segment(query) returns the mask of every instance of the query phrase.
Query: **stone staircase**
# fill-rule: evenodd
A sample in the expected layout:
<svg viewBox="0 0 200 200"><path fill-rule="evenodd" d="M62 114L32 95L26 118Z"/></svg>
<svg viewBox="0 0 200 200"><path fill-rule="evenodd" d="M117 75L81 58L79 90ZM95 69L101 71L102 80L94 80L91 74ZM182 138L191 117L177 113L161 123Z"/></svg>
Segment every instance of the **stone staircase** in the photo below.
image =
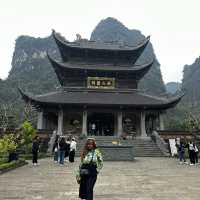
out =
<svg viewBox="0 0 200 200"><path fill-rule="evenodd" d="M111 145L113 141L116 141L120 143L120 145L132 145L133 147L134 157L164 157L164 155L155 143L149 137L147 138L137 138L133 140L132 139L124 140L119 138L115 136L97 136L95 137L97 145L98 146L107 145ZM80 156L80 154L84 146L86 140L84 139L79 141L78 140L76 156Z"/></svg>
<svg viewBox="0 0 200 200"><path fill-rule="evenodd" d="M140 138L141 139L136 139L129 142L133 145L134 153L135 157L163 157L165 156L161 151L157 145L149 138L142 139Z"/></svg>

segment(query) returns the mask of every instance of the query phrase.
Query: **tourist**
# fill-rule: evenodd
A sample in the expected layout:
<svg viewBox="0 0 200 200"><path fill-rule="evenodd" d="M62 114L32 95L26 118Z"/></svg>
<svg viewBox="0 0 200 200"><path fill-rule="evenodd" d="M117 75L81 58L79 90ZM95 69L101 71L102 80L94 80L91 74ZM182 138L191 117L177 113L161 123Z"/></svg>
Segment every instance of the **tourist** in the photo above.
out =
<svg viewBox="0 0 200 200"><path fill-rule="evenodd" d="M97 179L97 175L103 166L103 162L101 153L100 152L98 148L97 150L95 139L91 138L89 138L86 143L84 147L83 151L81 155L81 163L78 170L76 178L77 178L77 182L80 184L79 191L79 196L81 199L92 200L93 200L93 189Z"/></svg>
<svg viewBox="0 0 200 200"><path fill-rule="evenodd" d="M64 165L64 161L65 151L66 145L65 138L63 137L61 137L59 144L59 164Z"/></svg>
<svg viewBox="0 0 200 200"><path fill-rule="evenodd" d="M71 144L70 139L68 136L66 143L65 147L66 145L65 150L65 161L67 161L67 157L69 156L70 148L70 142Z"/></svg>
<svg viewBox="0 0 200 200"><path fill-rule="evenodd" d="M57 163L58 163L59 151L59 135L57 135L55 141L53 148L54 158L54 162Z"/></svg>
<svg viewBox="0 0 200 200"><path fill-rule="evenodd" d="M180 164L183 164L183 162L186 163L185 154L185 146L183 142L181 140L179 145L178 142L176 145L178 153Z"/></svg>
<svg viewBox="0 0 200 200"><path fill-rule="evenodd" d="M74 162L75 152L76 152L76 148L77 142L76 144L75 138L72 138L72 140L70 144L69 160L69 162Z"/></svg>
<svg viewBox="0 0 200 200"><path fill-rule="evenodd" d="M195 163L198 164L198 153L199 151L197 146L194 142L194 153L195 151L194 155L195 159Z"/></svg>
<svg viewBox="0 0 200 200"><path fill-rule="evenodd" d="M96 124L94 123L92 123L91 127L91 131L92 131L91 135L95 135L96 131Z"/></svg>
<svg viewBox="0 0 200 200"><path fill-rule="evenodd" d="M39 137L37 136L33 139L32 148L32 162L34 166L37 166L38 164L38 159L39 145Z"/></svg>
<svg viewBox="0 0 200 200"><path fill-rule="evenodd" d="M188 145L188 152L190 161L190 165L194 165L195 163L195 152L194 145L192 141L190 141Z"/></svg>

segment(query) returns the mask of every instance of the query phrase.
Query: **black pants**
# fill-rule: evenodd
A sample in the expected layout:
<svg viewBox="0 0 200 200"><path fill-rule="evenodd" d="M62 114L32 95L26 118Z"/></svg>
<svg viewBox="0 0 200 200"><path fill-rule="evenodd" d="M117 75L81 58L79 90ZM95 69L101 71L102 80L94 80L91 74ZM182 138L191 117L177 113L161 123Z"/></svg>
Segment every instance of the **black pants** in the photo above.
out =
<svg viewBox="0 0 200 200"><path fill-rule="evenodd" d="M189 153L190 163L195 164L195 151L194 150L190 150Z"/></svg>
<svg viewBox="0 0 200 200"><path fill-rule="evenodd" d="M69 156L69 160L70 162L74 162L75 152L75 150L71 151L70 150Z"/></svg>
<svg viewBox="0 0 200 200"><path fill-rule="evenodd" d="M33 163L39 163L37 162L38 158L38 152L36 151L37 152L32 152L33 155L32 160Z"/></svg>
<svg viewBox="0 0 200 200"><path fill-rule="evenodd" d="M66 150L65 153L65 157L66 159L69 155L69 150Z"/></svg>
<svg viewBox="0 0 200 200"><path fill-rule="evenodd" d="M97 175L93 175L95 176L87 176L81 177L79 192L79 196L81 199L92 200L93 200L93 189L97 179Z"/></svg>
<svg viewBox="0 0 200 200"><path fill-rule="evenodd" d="M195 152L195 162L198 163L198 152Z"/></svg>

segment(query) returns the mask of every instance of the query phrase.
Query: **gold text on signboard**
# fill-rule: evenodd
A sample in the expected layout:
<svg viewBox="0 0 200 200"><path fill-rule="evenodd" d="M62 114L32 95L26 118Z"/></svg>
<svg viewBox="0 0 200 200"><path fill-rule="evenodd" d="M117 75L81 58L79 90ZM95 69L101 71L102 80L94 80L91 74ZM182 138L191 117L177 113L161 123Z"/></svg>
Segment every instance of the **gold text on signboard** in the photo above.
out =
<svg viewBox="0 0 200 200"><path fill-rule="evenodd" d="M88 77L87 80L87 87L90 88L100 88L111 89L115 88L115 78L99 77Z"/></svg>

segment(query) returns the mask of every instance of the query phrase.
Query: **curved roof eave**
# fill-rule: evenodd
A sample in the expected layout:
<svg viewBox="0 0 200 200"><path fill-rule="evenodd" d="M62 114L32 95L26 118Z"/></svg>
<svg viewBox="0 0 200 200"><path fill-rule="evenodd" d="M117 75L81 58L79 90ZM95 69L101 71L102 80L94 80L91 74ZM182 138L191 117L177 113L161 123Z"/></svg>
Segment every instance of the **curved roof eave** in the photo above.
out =
<svg viewBox="0 0 200 200"><path fill-rule="evenodd" d="M94 66L86 65L82 66L77 63L77 65L75 64L65 63L61 63L54 59L48 54L47 53L48 58L52 64L55 70L60 68L66 70L70 69L86 71L119 71L124 72L122 71L129 72L134 72L138 73L139 72L148 71L151 67L154 62L155 59L154 58L149 62L142 65L132 65L123 67L119 66L109 66L109 64L107 68L105 65L104 69L102 66Z"/></svg>
<svg viewBox="0 0 200 200"><path fill-rule="evenodd" d="M185 94L183 93L181 93L177 95L168 99L167 98L167 102L166 100L163 104L157 106L157 108L161 107L159 108L164 110L175 107L180 101Z"/></svg>
<svg viewBox="0 0 200 200"><path fill-rule="evenodd" d="M47 51L47 57L49 60L51 64L52 65L55 72L59 81L62 86L64 85L62 78L60 75L60 74L57 69L58 69L55 64L56 63L54 59L50 57L49 53Z"/></svg>
<svg viewBox="0 0 200 200"><path fill-rule="evenodd" d="M51 101L53 102L46 100L47 101L43 101L38 98L45 96L43 95L37 96L33 96L26 93L19 89L20 94L21 94L23 99L27 102L31 102L31 104L32 104L37 107L37 106L48 105L52 105L56 106L61 105L90 105L109 106L118 106L131 107L141 109L147 109L145 110L152 109L156 109L165 110L173 107L181 100L184 95L185 94L178 95L164 102L165 101L159 103L153 104L136 104L134 105L130 103L131 104L125 104L121 103L121 105L117 100L117 103L111 104L107 104L99 102L91 102L93 103L86 102L88 103L80 102L57 102ZM55 94L56 96L57 92L53 92L55 93L51 93L47 94L47 96L50 95Z"/></svg>
<svg viewBox="0 0 200 200"><path fill-rule="evenodd" d="M104 44L104 47L100 47L98 43L98 46L94 46L97 48L95 48L89 45L90 41L88 41L88 45L81 45L75 42L69 42L62 38L57 35L59 34L54 31L56 30L52 30L52 35L58 45L60 44L60 45L65 47L67 48L78 49L83 48L81 49L91 50L89 49L96 50L114 51L116 51L129 52L138 50L146 46L150 40L150 36L147 36L141 43L136 46L118 46L118 48L116 48L116 44L114 49L114 45L110 44L110 45L103 43L101 44Z"/></svg>

